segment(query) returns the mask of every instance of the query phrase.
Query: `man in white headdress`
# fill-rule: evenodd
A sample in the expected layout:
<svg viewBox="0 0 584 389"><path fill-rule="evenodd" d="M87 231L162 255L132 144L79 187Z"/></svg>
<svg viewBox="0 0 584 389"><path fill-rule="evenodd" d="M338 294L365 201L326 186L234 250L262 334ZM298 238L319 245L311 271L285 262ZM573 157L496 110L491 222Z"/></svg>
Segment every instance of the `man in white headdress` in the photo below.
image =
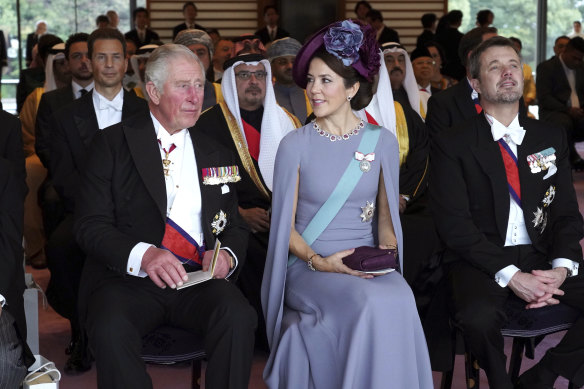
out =
<svg viewBox="0 0 584 389"><path fill-rule="evenodd" d="M275 157L280 141L287 133L300 126L298 119L277 105L271 81L272 76L269 61L259 54L248 54L234 57L224 64L225 70L221 84L224 101L203 113L197 122L195 129L206 133L231 150L238 156L237 160L242 181L236 186L240 213L251 229L246 262L239 276L239 284L243 292L258 313L258 332L256 337L259 346L267 346L260 299L260 292L269 234L271 195Z"/></svg>
<svg viewBox="0 0 584 389"><path fill-rule="evenodd" d="M422 100L411 62L407 52L403 46L398 43L392 42L382 44L383 56L385 60L385 64L390 76L391 86L395 100L399 102L403 106L409 106L424 119L426 114L423 105Z"/></svg>
<svg viewBox="0 0 584 389"><path fill-rule="evenodd" d="M152 51L153 51L160 46L156 44L149 44L143 46L136 50L134 54L130 56L130 65L134 71L133 80L135 81L135 85L132 89L137 96L148 100L148 94L146 93L145 82L145 72L146 64L150 55Z"/></svg>

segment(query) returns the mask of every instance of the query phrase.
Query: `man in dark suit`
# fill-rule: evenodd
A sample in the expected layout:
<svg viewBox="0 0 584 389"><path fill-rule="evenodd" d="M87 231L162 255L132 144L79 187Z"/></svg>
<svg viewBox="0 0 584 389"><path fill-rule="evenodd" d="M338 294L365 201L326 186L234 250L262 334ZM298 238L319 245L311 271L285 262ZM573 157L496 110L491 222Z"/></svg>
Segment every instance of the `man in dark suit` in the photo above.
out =
<svg viewBox="0 0 584 389"><path fill-rule="evenodd" d="M539 107L540 119L559 126L566 131L570 148L570 160L574 169L584 170L584 161L577 152L574 145L575 141L580 141L584 140L584 93L584 69L583 65L584 51L584 39L575 36L568 43L563 53L538 65L537 70L537 81L536 90Z"/></svg>
<svg viewBox="0 0 584 389"><path fill-rule="evenodd" d="M381 12L372 8L367 14L367 21L375 30L377 34L377 40L380 45L384 44L382 43L393 42L400 43L399 33L395 30L386 26L383 22L383 17Z"/></svg>
<svg viewBox="0 0 584 389"><path fill-rule="evenodd" d="M430 194L438 231L446 246L444 261L449 264L448 273L453 319L462 330L465 341L477 356L478 363L485 371L491 388L511 389L515 387L507 375L501 328L506 320L504 305L509 298L521 298L529 310L561 302L584 311L583 277L577 273L583 254L579 242L584 235L583 224L572 182L566 138L562 132L551 131L548 124L527 118L520 114L520 100L523 90L523 82L521 62L512 42L501 36L484 41L470 56L470 72L474 89L479 92L483 112L436 137L431 157ZM581 387L584 382L584 319L582 315L556 347L550 349L538 364L522 375L516 387L534 389L552 388L557 376L562 375Z"/></svg>
<svg viewBox="0 0 584 389"><path fill-rule="evenodd" d="M151 43L155 43L160 40L159 35L148 27L149 23L149 14L148 10L142 7L139 7L134 10L133 15L133 19L135 28L124 34L125 38L130 39L137 44L138 48Z"/></svg>
<svg viewBox="0 0 584 389"><path fill-rule="evenodd" d="M427 13L421 16L421 21L423 28L423 32L417 37L416 46L417 48L421 48L425 47L426 43L431 42L435 40L435 36L437 21L438 20L436 14L432 13Z"/></svg>
<svg viewBox="0 0 584 389"><path fill-rule="evenodd" d="M51 284L54 284L51 303L57 312L71 321L73 342L71 356L65 368L65 372L83 372L91 367L86 354L82 330L79 327L77 311L77 298L80 278L85 256L72 237L73 213L79 188L79 179L84 167L88 147L94 135L102 129L141 112L145 112L147 108L145 101L122 89L122 81L127 65L124 36L117 30L107 28L96 30L89 36L87 44L94 81L94 90L53 114L51 124L51 142L49 172L56 190L64 206L65 215L64 219L49 238L46 254L51 272Z"/></svg>
<svg viewBox="0 0 584 389"><path fill-rule="evenodd" d="M153 52L147 65L146 74L150 110L98 133L91 146L79 198L75 228L77 238L89 258L84 271L82 288L89 339L97 362L99 388L151 388L152 384L140 355L143 336L165 323L202 334L208 359L205 384L211 388L247 388L251 368L256 320L254 311L234 284L223 280L243 265L247 243L246 227L238 214L235 184L240 178L233 155L209 137L192 129L201 111L205 78L202 64L191 51L180 45L163 45ZM214 279L176 291L187 279L186 270L208 269L216 238L222 241ZM172 233L179 230L181 239L189 240L192 245L173 244Z"/></svg>
<svg viewBox="0 0 584 389"><path fill-rule="evenodd" d="M24 200L26 192L25 175L25 167L20 122L16 117L4 111L0 111L0 119L3 124L0 131L0 265L0 388L15 388L19 386L27 371L27 367L31 365L34 359L26 343L26 327L23 296L25 285L24 280L22 243L24 211Z"/></svg>
<svg viewBox="0 0 584 389"><path fill-rule="evenodd" d="M28 68L33 60L33 50L34 46L38 43L40 37L47 32L47 24L44 20L40 20L35 23L35 31L27 35L26 46L26 65Z"/></svg>
<svg viewBox="0 0 584 389"><path fill-rule="evenodd" d="M200 25L196 23L196 19L198 11L196 6L194 2L190 1L185 2L182 9L185 20L185 22L174 27L173 30L173 42L180 31L191 29L205 30L205 28Z"/></svg>
<svg viewBox="0 0 584 389"><path fill-rule="evenodd" d="M264 6L264 21L266 26L256 31L255 35L259 37L263 44L266 45L270 42L286 37L289 37L290 35L287 31L278 26L279 16L278 11L276 7L272 5Z"/></svg>
<svg viewBox="0 0 584 389"><path fill-rule="evenodd" d="M447 75L457 80L462 80L465 75L465 70L464 68L466 59L461 59L459 55L459 46L464 35L458 30L462 23L463 13L459 10L452 10L445 16L447 25L442 29L438 28L435 39L444 49L446 57L446 62L443 70L443 74Z"/></svg>
<svg viewBox="0 0 584 389"><path fill-rule="evenodd" d="M441 132L474 116L480 111L480 105L478 99L478 94L471 86L467 68L467 77L462 79L460 82L453 86L433 95L428 101L428 107L426 119L429 134L431 139ZM459 52L460 58L464 60L465 67L470 54L481 42L490 38L497 34L496 29L492 28L479 28L477 27L466 33L460 43Z"/></svg>

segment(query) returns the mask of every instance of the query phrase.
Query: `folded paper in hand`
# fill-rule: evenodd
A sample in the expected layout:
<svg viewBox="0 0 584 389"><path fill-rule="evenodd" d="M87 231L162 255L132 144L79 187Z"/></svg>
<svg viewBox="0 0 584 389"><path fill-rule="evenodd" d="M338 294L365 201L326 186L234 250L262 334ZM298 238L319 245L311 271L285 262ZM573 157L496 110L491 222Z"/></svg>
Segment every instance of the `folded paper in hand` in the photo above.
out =
<svg viewBox="0 0 584 389"><path fill-rule="evenodd" d="M201 270L193 272L187 273L188 280L184 282L182 286L177 286L177 290L179 290L191 286L213 279L216 264L221 244L219 240L220 239L216 239L214 249L213 257L209 265L209 269L206 271Z"/></svg>

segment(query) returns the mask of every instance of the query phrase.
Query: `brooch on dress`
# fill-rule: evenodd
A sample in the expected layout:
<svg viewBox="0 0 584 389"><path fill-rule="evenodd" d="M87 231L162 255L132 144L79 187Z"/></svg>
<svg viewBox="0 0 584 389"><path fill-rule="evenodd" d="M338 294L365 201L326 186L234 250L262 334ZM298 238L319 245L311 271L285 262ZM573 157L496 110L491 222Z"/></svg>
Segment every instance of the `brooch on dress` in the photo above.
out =
<svg viewBox="0 0 584 389"><path fill-rule="evenodd" d="M364 154L358 151L355 151L355 156L354 158L358 161L360 161L359 166L361 171L365 173L370 171L371 169L371 162L374 161L375 157L375 153L374 152L366 154Z"/></svg>
<svg viewBox="0 0 584 389"><path fill-rule="evenodd" d="M361 222L370 222L374 215L375 207L374 202L370 203L369 201L366 201L366 205L362 208L361 206L362 212L360 216L361 218Z"/></svg>
<svg viewBox="0 0 584 389"><path fill-rule="evenodd" d="M241 180L238 167L239 166L235 165L230 166L202 168L203 184L206 185L216 185L229 183L233 182L237 182Z"/></svg>
<svg viewBox="0 0 584 389"><path fill-rule="evenodd" d="M213 235L218 235L223 232L227 224L227 215L224 211L220 210L213 218L213 220L211 224L212 230Z"/></svg>

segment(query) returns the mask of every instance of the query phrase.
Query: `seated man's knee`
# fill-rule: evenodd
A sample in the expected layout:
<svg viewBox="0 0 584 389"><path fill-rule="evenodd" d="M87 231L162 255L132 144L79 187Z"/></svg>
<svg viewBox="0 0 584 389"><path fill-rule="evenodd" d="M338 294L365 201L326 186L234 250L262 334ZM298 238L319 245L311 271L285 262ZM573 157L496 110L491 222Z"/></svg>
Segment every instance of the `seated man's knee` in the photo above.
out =
<svg viewBox="0 0 584 389"><path fill-rule="evenodd" d="M483 333L493 331L499 331L504 322L503 313L496 305L488 301L483 302L478 302L469 305L455 313L455 320L458 326L464 330L462 331L473 333Z"/></svg>

